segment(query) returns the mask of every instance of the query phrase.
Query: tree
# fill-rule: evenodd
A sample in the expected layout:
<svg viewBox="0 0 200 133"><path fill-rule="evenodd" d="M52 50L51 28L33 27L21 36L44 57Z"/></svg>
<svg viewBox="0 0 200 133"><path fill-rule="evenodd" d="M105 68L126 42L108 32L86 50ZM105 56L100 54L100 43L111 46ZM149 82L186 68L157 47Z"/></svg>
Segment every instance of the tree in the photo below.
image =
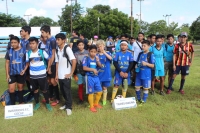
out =
<svg viewBox="0 0 200 133"><path fill-rule="evenodd" d="M167 33L166 29L167 30L166 22L163 20L158 20L160 21L156 21L150 24L148 29L148 33L147 31L148 35L149 35L153 33L156 34L162 34L166 35Z"/></svg>
<svg viewBox="0 0 200 133"><path fill-rule="evenodd" d="M33 26L38 27L39 27L43 25L56 26L59 24L51 19L52 18L47 17L39 16L41 17L36 16L31 19L30 20L29 25L35 27Z"/></svg>
<svg viewBox="0 0 200 133"><path fill-rule="evenodd" d="M18 16L14 16L9 14L10 15L8 15L4 13L0 13L0 27L21 27L27 25L26 20Z"/></svg>
<svg viewBox="0 0 200 133"><path fill-rule="evenodd" d="M195 39L196 41L199 40L200 40L200 15L192 24L190 28L190 34L192 38L193 42L194 42Z"/></svg>

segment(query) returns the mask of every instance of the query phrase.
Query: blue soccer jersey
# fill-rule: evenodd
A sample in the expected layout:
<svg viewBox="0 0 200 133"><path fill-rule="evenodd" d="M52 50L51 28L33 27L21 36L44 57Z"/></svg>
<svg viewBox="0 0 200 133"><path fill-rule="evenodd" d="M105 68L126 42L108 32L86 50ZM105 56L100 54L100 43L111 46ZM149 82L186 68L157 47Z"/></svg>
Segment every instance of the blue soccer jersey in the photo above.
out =
<svg viewBox="0 0 200 133"><path fill-rule="evenodd" d="M111 60L108 59L105 54L100 55L102 54L97 54L97 56L99 56L100 61L102 65L101 69L99 66L98 69L99 73L98 74L100 81L111 81L112 80L111 71L111 67L110 69L111 64ZM106 53L111 56L111 53L109 52Z"/></svg>
<svg viewBox="0 0 200 133"><path fill-rule="evenodd" d="M89 57L85 56L83 59L83 63L82 61L83 67L85 67L83 66L90 68L96 69L97 71L97 67L96 58L93 59L93 60ZM91 72L86 72L86 75L95 77L99 75L95 75L93 72L89 71Z"/></svg>
<svg viewBox="0 0 200 133"><path fill-rule="evenodd" d="M173 60L173 56L174 44L172 45L166 44L165 47L165 61L170 62L174 61Z"/></svg>
<svg viewBox="0 0 200 133"><path fill-rule="evenodd" d="M155 70L164 70L164 58L163 60L164 56L164 49L161 45L161 48L159 50L155 47L157 46L151 48L153 49L149 52L152 52L154 54L155 60Z"/></svg>
<svg viewBox="0 0 200 133"><path fill-rule="evenodd" d="M12 75L19 75L22 71L23 70L24 70L26 62L26 50L25 50L22 48L16 51L12 48L8 51L7 52L5 58L5 59L10 61L9 68L9 74Z"/></svg>
<svg viewBox="0 0 200 133"><path fill-rule="evenodd" d="M149 51L152 51L152 48L156 46L155 42L153 45L150 45Z"/></svg>
<svg viewBox="0 0 200 133"><path fill-rule="evenodd" d="M152 69L151 68L147 66L143 66L141 65L140 70L137 74L138 78L141 79L151 79L151 71ZM144 61L145 62L151 63L149 64L154 64L155 63L155 59L154 54L151 54L151 56L149 62L148 62L147 55L147 53L142 53L139 58L137 62L138 63L140 64Z"/></svg>
<svg viewBox="0 0 200 133"><path fill-rule="evenodd" d="M29 44L29 40L22 39L21 42L21 47L25 50L27 51L31 49Z"/></svg>
<svg viewBox="0 0 200 133"><path fill-rule="evenodd" d="M52 50L54 49L55 51L57 47L56 40L53 36L51 38L47 39L46 44L47 47L49 47L47 49L49 49L48 52L45 50L49 56L50 59L52 57ZM53 61L52 65L54 65L57 64L55 63L55 60ZM45 48L46 49L46 48Z"/></svg>

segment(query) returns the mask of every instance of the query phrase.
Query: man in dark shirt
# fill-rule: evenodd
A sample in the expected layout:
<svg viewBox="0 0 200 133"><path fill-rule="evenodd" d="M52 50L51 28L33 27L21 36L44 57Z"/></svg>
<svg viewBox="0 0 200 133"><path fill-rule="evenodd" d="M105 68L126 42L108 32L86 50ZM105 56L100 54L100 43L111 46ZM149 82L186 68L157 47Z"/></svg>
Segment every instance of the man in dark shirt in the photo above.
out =
<svg viewBox="0 0 200 133"><path fill-rule="evenodd" d="M84 43L84 49L87 50L88 48L88 41L83 34L80 34L80 41L81 39Z"/></svg>
<svg viewBox="0 0 200 133"><path fill-rule="evenodd" d="M80 38L79 37L78 38L79 34L77 31L73 30L72 34L72 38L70 40L70 46L72 49L73 53L77 52L78 51L77 42Z"/></svg>

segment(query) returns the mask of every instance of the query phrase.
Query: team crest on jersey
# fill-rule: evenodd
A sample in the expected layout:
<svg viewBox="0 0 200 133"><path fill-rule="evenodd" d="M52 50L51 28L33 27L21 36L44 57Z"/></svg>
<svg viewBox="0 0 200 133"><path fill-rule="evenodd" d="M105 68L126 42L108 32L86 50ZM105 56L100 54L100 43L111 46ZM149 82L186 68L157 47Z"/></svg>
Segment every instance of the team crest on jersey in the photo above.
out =
<svg viewBox="0 0 200 133"><path fill-rule="evenodd" d="M141 57L144 58L144 56Z"/></svg>
<svg viewBox="0 0 200 133"><path fill-rule="evenodd" d="M129 56L127 56L127 60L129 60Z"/></svg>
<svg viewBox="0 0 200 133"><path fill-rule="evenodd" d="M22 58L24 55L23 53L20 53L19 56L20 57Z"/></svg>

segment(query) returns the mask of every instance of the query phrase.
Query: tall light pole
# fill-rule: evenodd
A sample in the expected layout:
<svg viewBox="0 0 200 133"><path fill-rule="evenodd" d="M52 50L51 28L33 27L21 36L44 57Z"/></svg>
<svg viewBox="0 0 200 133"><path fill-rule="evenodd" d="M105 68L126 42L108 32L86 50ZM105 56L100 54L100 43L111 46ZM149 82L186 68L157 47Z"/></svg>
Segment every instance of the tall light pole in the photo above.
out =
<svg viewBox="0 0 200 133"><path fill-rule="evenodd" d="M171 15L172 14L168 15L168 27L169 25L169 18Z"/></svg>
<svg viewBox="0 0 200 133"><path fill-rule="evenodd" d="M164 18L165 16L165 21L167 25L166 19L167 15L163 15Z"/></svg>
<svg viewBox="0 0 200 133"><path fill-rule="evenodd" d="M142 14L140 14L136 14L138 17L138 22L141 15ZM140 30L141 32L141 23L139 21Z"/></svg>
<svg viewBox="0 0 200 133"><path fill-rule="evenodd" d="M133 10L132 5L133 7L133 1L131 0L131 38L133 35Z"/></svg>
<svg viewBox="0 0 200 133"><path fill-rule="evenodd" d="M141 30L141 2L145 0L138 0L136 1L140 1L140 32Z"/></svg>
<svg viewBox="0 0 200 133"><path fill-rule="evenodd" d="M27 15L24 15L24 17L28 17L28 26L29 24L29 17L33 15L31 14Z"/></svg>
<svg viewBox="0 0 200 133"><path fill-rule="evenodd" d="M71 1L71 12L70 16L71 22L71 35L72 33L73 22L72 19L72 1L76 1L74 2L77 3L77 0L70 0L66 0L67 4L69 1Z"/></svg>
<svg viewBox="0 0 200 133"><path fill-rule="evenodd" d="M162 16L165 17L165 20L167 24L166 17L168 17L168 27L169 25L169 18L171 15L170 13L169 15L167 14Z"/></svg>
<svg viewBox="0 0 200 133"><path fill-rule="evenodd" d="M98 16L98 38L99 36L99 24L100 18Z"/></svg>
<svg viewBox="0 0 200 133"><path fill-rule="evenodd" d="M6 6L7 16L8 14L8 5L7 0L6 1ZM14 0L11 1L14 2ZM1 0L3 1L5 0Z"/></svg>

